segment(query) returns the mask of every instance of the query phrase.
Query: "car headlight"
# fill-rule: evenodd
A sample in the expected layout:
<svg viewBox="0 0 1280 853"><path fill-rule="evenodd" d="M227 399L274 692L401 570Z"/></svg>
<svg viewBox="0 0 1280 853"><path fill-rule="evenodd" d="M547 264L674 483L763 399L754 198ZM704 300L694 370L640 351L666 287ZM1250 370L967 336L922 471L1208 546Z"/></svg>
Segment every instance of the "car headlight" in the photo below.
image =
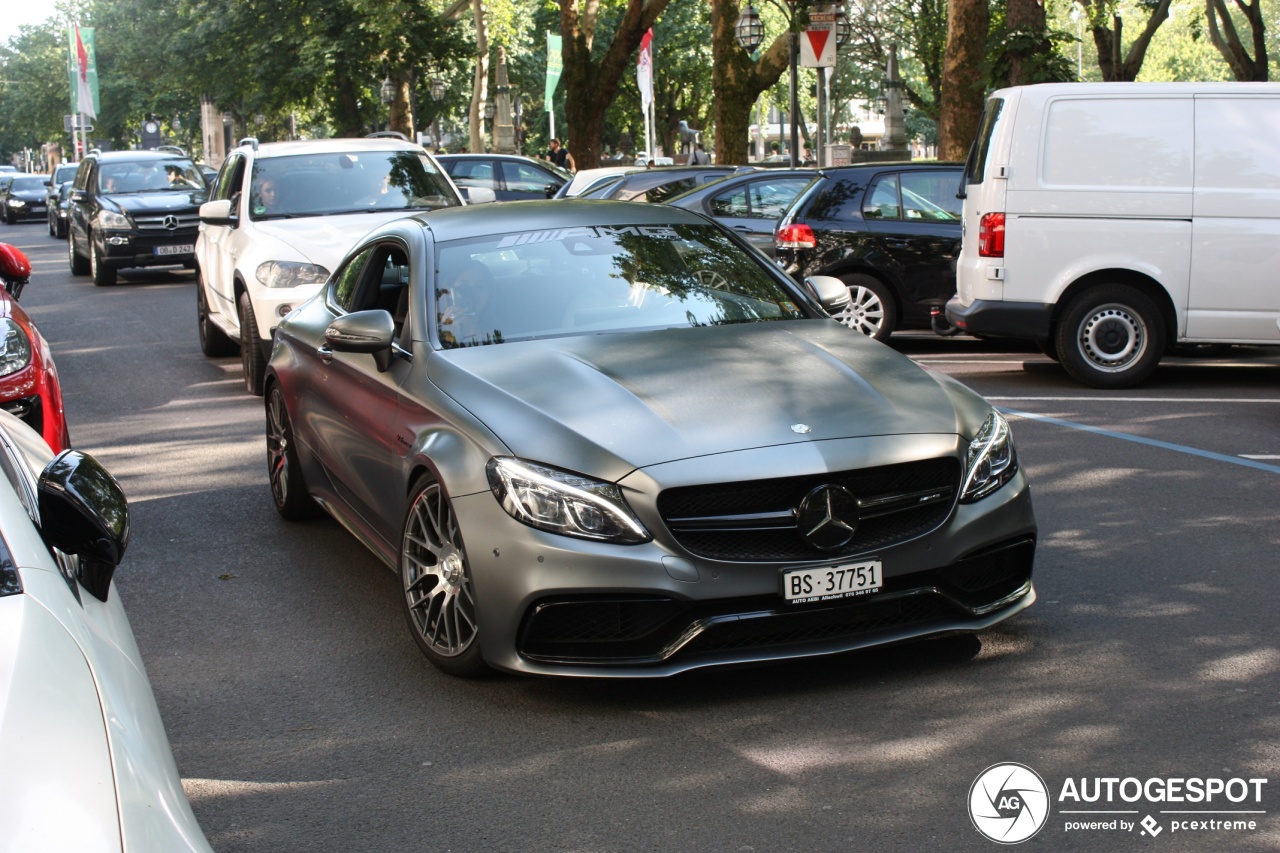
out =
<svg viewBox="0 0 1280 853"><path fill-rule="evenodd" d="M1009 481L1017 471L1017 459L1009 424L1002 415L993 409L969 445L966 462L966 478L961 498L961 503L972 503L988 496L996 491Z"/></svg>
<svg viewBox="0 0 1280 853"><path fill-rule="evenodd" d="M266 261L258 266L255 273L258 281L266 287L275 288L293 287L307 285L323 284L329 276L329 271L324 267L309 263L278 261Z"/></svg>
<svg viewBox="0 0 1280 853"><path fill-rule="evenodd" d="M14 198L10 200L9 205L16 208L21 208L26 206L26 202L21 199Z"/></svg>
<svg viewBox="0 0 1280 853"><path fill-rule="evenodd" d="M0 376L8 376L26 367L31 361L32 354L30 341L24 329L10 318L0 318Z"/></svg>
<svg viewBox="0 0 1280 853"><path fill-rule="evenodd" d="M652 537L627 506L618 485L511 457L497 457L490 460L486 470L491 489L505 511L518 521L536 528L568 536L620 544L635 544L649 541Z"/></svg>
<svg viewBox="0 0 1280 853"><path fill-rule="evenodd" d="M98 227L108 229L128 229L132 230L133 224L127 215L105 210L101 210L96 214L96 219Z"/></svg>

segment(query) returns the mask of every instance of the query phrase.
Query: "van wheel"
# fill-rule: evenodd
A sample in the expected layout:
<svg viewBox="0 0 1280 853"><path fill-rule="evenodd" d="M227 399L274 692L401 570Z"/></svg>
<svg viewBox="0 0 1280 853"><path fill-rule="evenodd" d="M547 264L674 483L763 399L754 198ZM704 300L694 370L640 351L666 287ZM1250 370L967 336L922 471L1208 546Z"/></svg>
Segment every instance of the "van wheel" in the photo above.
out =
<svg viewBox="0 0 1280 853"><path fill-rule="evenodd" d="M1165 332L1160 314L1154 302L1139 290L1124 284L1106 284L1088 288L1070 302L1057 327L1055 341L1060 361L1069 374L1082 383L1098 388L1128 388L1141 383L1154 371L1165 348Z"/></svg>
<svg viewBox="0 0 1280 853"><path fill-rule="evenodd" d="M880 341L886 340L897 326L896 308L890 291L882 282L870 275L856 273L840 277L849 289L850 304L832 317L854 330Z"/></svg>

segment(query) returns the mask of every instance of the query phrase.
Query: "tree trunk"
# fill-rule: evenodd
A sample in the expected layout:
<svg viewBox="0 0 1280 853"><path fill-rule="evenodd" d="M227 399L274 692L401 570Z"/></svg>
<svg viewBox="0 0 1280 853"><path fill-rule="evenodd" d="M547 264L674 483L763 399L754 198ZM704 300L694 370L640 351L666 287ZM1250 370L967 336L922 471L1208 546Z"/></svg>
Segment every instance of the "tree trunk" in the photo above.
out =
<svg viewBox="0 0 1280 853"><path fill-rule="evenodd" d="M978 130L985 95L982 69L990 18L989 6L984 0L951 0L947 38L943 67L942 98L939 126L939 159L961 161L967 156L968 149Z"/></svg>
<svg viewBox="0 0 1280 853"><path fill-rule="evenodd" d="M1012 33L1035 34L1036 40L1024 39L1019 42L1025 46L1025 51L1034 51L1042 44L1046 30L1046 13L1041 0L1007 0L1006 27ZM1009 62L1009 85L1023 85L1033 82L1032 73L1035 67L1032 54L1011 50L1008 56Z"/></svg>
<svg viewBox="0 0 1280 853"><path fill-rule="evenodd" d="M562 81L565 85L565 109L568 132L567 146L579 170L599 166L605 112L614 99L623 73L634 67L636 51L644 34L667 7L669 0L628 0L613 39L599 59L593 59L592 52L598 8L598 0L560 0L563 68Z"/></svg>
<svg viewBox="0 0 1280 853"><path fill-rule="evenodd" d="M1136 79L1145 58L1145 54L1156 31L1169 16L1170 0L1160 0L1139 36L1131 45L1127 54L1122 56L1122 27L1119 15L1113 17L1113 30L1107 29L1099 19L1090 18L1095 21L1090 28L1098 53L1100 68L1104 82L1132 82ZM1085 3L1086 9L1091 4Z"/></svg>
<svg viewBox="0 0 1280 853"><path fill-rule="evenodd" d="M1238 34L1225 0L1207 0L1207 15L1211 42L1226 61L1237 81L1263 82L1268 80L1268 62L1265 38L1265 26L1259 0L1247 3L1242 0L1235 0L1235 4L1243 14L1250 27L1254 54L1250 56Z"/></svg>
<svg viewBox="0 0 1280 853"><path fill-rule="evenodd" d="M410 139L414 139L414 123L415 119L411 107L409 74L401 69L393 69L390 76L394 86L394 96L390 108L389 129L402 133Z"/></svg>
<svg viewBox="0 0 1280 853"><path fill-rule="evenodd" d="M774 84L788 67L788 41L785 34L776 38L765 53L755 62L738 44L734 36L734 26L741 12L737 0L711 0L713 53L714 63L712 78L714 97L715 159L718 164L742 165L748 163L749 147L749 130L756 101L760 94Z"/></svg>

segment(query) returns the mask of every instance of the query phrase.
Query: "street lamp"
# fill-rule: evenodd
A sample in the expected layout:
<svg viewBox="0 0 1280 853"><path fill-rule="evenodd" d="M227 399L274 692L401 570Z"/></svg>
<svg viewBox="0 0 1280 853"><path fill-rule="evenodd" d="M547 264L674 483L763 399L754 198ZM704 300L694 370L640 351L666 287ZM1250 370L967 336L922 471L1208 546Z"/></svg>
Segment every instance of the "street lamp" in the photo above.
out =
<svg viewBox="0 0 1280 853"><path fill-rule="evenodd" d="M785 0L785 6L778 0L771 0L787 17L788 27L790 102L790 166L797 169L799 162L798 108L799 110L797 60L798 48L795 28L796 16L796 6L802 0ZM764 31L762 23L753 5L748 5L740 15L734 26L735 38L743 49L752 54L758 49L763 40Z"/></svg>
<svg viewBox="0 0 1280 853"><path fill-rule="evenodd" d="M439 102L445 98L446 94L446 85L443 79L439 77L433 77L430 82L429 87L431 96L434 101Z"/></svg>
<svg viewBox="0 0 1280 853"><path fill-rule="evenodd" d="M391 130L391 106L395 98L396 90L394 85L388 73L387 77L383 81L380 88L380 98L382 103L388 107L388 116L387 129Z"/></svg>

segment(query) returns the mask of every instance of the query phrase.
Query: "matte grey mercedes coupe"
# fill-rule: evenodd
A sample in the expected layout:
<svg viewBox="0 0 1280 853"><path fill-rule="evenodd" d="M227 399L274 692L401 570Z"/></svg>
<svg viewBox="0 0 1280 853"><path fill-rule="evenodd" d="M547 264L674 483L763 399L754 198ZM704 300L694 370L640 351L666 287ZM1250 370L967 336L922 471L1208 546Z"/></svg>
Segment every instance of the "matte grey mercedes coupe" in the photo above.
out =
<svg viewBox="0 0 1280 853"><path fill-rule="evenodd" d="M1005 419L979 395L828 318L846 294L822 279L800 287L738 237L696 213L660 205L583 201L531 202L435 211L387 223L361 239L318 295L286 316L276 333L265 393L270 485L279 513L294 520L323 507L399 575L406 618L423 653L443 672L470 677L492 668L530 674L589 676L666 676L686 670L838 653L879 644L986 628L1030 606L1036 533L1030 493Z"/></svg>

